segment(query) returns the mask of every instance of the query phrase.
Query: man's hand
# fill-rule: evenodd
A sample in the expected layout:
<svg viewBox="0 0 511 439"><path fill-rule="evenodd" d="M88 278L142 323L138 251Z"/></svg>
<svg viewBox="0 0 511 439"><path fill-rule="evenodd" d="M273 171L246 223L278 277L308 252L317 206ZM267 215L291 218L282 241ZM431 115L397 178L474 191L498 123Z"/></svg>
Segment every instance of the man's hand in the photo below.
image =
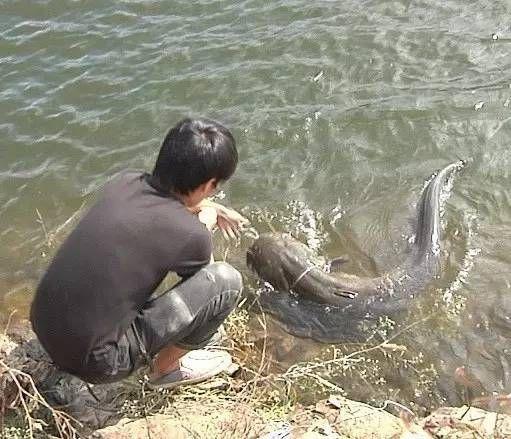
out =
<svg viewBox="0 0 511 439"><path fill-rule="evenodd" d="M225 207L219 204L209 200L203 200L198 207L200 208L199 215L199 220L204 223L209 230L213 230L215 223L222 232L223 236L227 239L231 238L235 239L243 227L249 223L248 219L244 217L234 210ZM215 217L215 222L211 228L207 225L213 221L213 217ZM204 219L204 222L201 218L201 215ZM215 214L211 211L214 210Z"/></svg>
<svg viewBox="0 0 511 439"><path fill-rule="evenodd" d="M202 206L198 212L198 217L199 221L205 225L208 230L212 231L217 224L218 220L217 211L215 208L207 206Z"/></svg>
<svg viewBox="0 0 511 439"><path fill-rule="evenodd" d="M218 216L217 221L218 226L222 232L224 237L227 239L231 238L236 239L237 236L239 236L240 230L249 223L249 220L241 215L233 209L229 209L219 205L221 207L217 211Z"/></svg>

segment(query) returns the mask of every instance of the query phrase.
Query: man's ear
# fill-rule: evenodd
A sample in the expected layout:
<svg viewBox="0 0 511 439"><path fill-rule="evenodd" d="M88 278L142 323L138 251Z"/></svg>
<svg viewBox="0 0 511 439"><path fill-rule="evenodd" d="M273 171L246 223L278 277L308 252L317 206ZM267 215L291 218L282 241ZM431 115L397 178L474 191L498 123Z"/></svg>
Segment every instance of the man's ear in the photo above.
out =
<svg viewBox="0 0 511 439"><path fill-rule="evenodd" d="M216 178L212 178L206 182L205 185L205 193L209 194L208 196L214 193L217 188L218 182L218 181Z"/></svg>

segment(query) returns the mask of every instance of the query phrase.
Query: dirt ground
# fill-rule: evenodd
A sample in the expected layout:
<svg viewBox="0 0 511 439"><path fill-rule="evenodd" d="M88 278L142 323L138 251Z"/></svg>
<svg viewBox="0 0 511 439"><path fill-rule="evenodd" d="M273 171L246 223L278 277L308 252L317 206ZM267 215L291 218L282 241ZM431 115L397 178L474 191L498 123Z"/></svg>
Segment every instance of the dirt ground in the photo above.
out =
<svg viewBox="0 0 511 439"><path fill-rule="evenodd" d="M264 374L264 355L250 360L250 364L259 364L258 368L251 368L247 362L247 349L240 349L247 343L246 334L242 329L243 318L237 317L230 334L236 345L232 351L241 368L234 376L224 375L198 385L179 388L174 390L152 391L146 388L142 375L137 376L128 382L104 390L103 394L117 401L115 410L100 407L111 425L107 427L80 425L70 418L66 407L50 407L38 391L52 373L52 365L34 346L33 333L24 325L13 325L10 336L0 333L0 423L1 439L42 438L153 439L182 438L257 438L261 439L310 438L396 438L413 439L436 438L511 438L511 416L472 407L441 408L424 418L418 418L406 407L390 401L382 407L374 407L364 403L350 400L334 392L327 398L321 397L307 405L302 405L292 396L301 391L290 378L290 374ZM508 394L494 400L496 410L501 410L510 400Z"/></svg>

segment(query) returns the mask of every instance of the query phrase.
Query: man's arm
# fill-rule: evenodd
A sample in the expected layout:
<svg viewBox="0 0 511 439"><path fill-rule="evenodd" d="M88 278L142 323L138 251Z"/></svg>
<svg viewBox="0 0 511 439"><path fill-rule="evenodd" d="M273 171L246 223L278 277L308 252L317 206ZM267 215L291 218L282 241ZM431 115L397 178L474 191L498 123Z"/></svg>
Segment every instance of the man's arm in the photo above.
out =
<svg viewBox="0 0 511 439"><path fill-rule="evenodd" d="M212 232L214 228L218 221L218 218L216 209L212 207L205 206L200 209L201 210L197 213L199 221L203 223L210 232ZM214 257L212 251L210 259L210 263L214 263Z"/></svg>

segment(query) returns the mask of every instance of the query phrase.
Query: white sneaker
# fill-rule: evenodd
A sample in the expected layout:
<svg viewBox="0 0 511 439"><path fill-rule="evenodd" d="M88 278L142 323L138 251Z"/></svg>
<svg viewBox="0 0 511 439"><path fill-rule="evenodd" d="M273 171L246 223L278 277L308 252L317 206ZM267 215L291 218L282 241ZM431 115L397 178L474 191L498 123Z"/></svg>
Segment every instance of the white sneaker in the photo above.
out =
<svg viewBox="0 0 511 439"><path fill-rule="evenodd" d="M148 386L151 388L161 388L172 389L181 385L198 383L227 370L232 365L232 358L230 354L224 350L217 350L208 348L190 351L181 358L179 368L155 379L149 381Z"/></svg>

